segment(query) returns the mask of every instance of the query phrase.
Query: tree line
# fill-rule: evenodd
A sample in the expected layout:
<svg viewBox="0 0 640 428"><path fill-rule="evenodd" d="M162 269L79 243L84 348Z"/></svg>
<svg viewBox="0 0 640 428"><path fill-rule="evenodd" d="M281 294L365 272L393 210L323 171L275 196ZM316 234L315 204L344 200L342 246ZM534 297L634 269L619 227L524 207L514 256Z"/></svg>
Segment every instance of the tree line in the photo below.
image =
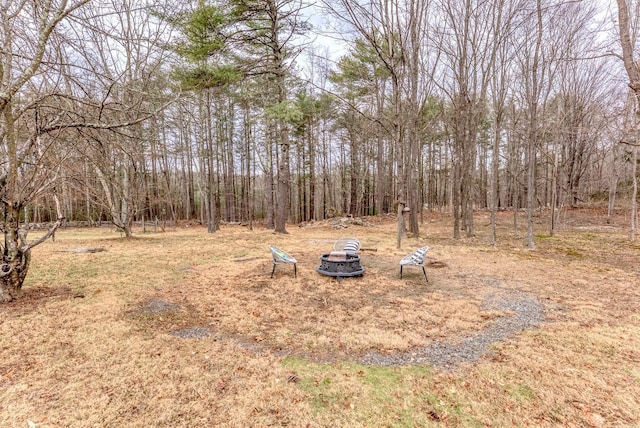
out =
<svg viewBox="0 0 640 428"><path fill-rule="evenodd" d="M635 2L519 0L334 0L315 5L301 0L197 0L176 5L162 0L134 1L49 0L37 2L8 2L0 11L0 108L2 229L5 237L0 277L0 301L12 299L27 273L31 247L47 239L64 220L112 223L131 237L133 221L199 221L213 234L223 222L261 223L283 234L289 222L299 223L341 215L361 216L394 213L398 221L398 248L407 231L417 237L425 210L445 210L453 213L452 234L474 236L473 210L490 209L494 246L497 210L527 210L527 245L534 249L533 218L536 210L550 210L549 232L553 235L564 208L595 202L631 210L631 238L636 231L638 106L637 29L640 6ZM51 223L49 230L32 241L27 236L33 223Z"/></svg>

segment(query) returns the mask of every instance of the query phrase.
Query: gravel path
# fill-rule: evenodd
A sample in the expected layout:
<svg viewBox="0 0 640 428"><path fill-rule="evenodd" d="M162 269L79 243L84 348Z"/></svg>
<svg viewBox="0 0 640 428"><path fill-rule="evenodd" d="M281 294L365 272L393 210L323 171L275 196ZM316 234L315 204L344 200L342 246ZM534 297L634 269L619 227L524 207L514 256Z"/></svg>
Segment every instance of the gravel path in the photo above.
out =
<svg viewBox="0 0 640 428"><path fill-rule="evenodd" d="M430 364L440 369L449 370L456 368L460 363L471 363L479 361L482 357L490 353L492 345L513 337L524 330L534 328L544 319L543 306L535 296L521 291L503 289L493 280L491 286L495 291L487 296L482 303L482 309L488 310L511 311L512 313L498 318L479 332L464 336L457 336L444 340L436 341L425 346L408 351L384 355L374 351L367 354L359 362L364 364L378 366L394 366ZM172 335L187 339L199 339L213 336L212 332L206 327L199 326L173 331ZM154 300L145 307L145 311L154 313L175 309L178 305ZM259 352L265 349L259 345L253 344L252 351ZM239 346L246 347L244 342L240 341Z"/></svg>
<svg viewBox="0 0 640 428"><path fill-rule="evenodd" d="M442 369L454 369L458 364L476 362L485 355L489 354L491 345L509 338L526 329L534 327L543 320L543 306L534 296L515 290L499 290L487 297L483 302L483 308L490 310L511 310L515 314L501 317L482 330L471 335L434 342L423 347L406 352L389 355L382 355L376 352L368 353L361 362L369 365L390 366L431 364Z"/></svg>
<svg viewBox="0 0 640 428"><path fill-rule="evenodd" d="M174 336L187 339L197 339L206 338L212 336L211 331L207 327L198 326L194 327L177 330L170 333Z"/></svg>

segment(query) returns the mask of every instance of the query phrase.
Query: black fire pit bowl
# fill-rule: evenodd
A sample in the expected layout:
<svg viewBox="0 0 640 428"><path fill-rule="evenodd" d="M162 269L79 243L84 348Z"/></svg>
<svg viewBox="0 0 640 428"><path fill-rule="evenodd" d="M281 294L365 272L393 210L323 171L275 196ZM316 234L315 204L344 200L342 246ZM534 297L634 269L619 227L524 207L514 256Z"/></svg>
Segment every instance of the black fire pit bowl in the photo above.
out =
<svg viewBox="0 0 640 428"><path fill-rule="evenodd" d="M321 257L321 264L316 270L321 274L333 277L337 277L338 281L340 281L346 277L362 276L364 273L364 269L360 264L360 257L355 254L346 254L346 260L329 260L330 254L323 254Z"/></svg>

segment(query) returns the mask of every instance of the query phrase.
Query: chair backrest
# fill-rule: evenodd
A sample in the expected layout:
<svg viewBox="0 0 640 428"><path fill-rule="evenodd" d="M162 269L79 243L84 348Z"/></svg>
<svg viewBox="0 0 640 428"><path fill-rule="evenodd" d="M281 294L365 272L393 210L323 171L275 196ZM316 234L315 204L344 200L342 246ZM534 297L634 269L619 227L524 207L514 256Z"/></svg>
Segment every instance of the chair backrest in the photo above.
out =
<svg viewBox="0 0 640 428"><path fill-rule="evenodd" d="M343 251L347 253L353 254L357 252L360 248L360 241L355 238L340 238L335 242L334 247L334 251Z"/></svg>
<svg viewBox="0 0 640 428"><path fill-rule="evenodd" d="M291 256L282 250L274 246L270 245L269 248L272 254L275 263L296 263L296 259Z"/></svg>
<svg viewBox="0 0 640 428"><path fill-rule="evenodd" d="M429 248L430 247L426 246L420 248L409 254L402 259L400 263L408 265L415 265L419 266L423 264L427 253Z"/></svg>

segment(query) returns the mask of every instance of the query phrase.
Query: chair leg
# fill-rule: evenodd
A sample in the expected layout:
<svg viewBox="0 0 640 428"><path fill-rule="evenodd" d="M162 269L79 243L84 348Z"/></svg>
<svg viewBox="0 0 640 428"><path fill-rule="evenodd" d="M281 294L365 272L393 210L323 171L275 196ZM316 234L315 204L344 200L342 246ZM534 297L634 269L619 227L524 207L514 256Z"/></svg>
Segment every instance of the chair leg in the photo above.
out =
<svg viewBox="0 0 640 428"><path fill-rule="evenodd" d="M275 271L276 265L276 264L275 262L273 265L272 274L271 272L271 277L272 279Z"/></svg>
<svg viewBox="0 0 640 428"><path fill-rule="evenodd" d="M294 263L294 278L297 278L297 265L298 264Z"/></svg>
<svg viewBox="0 0 640 428"><path fill-rule="evenodd" d="M427 276L426 271L424 266L422 266L422 269L427 283L428 281L429 283Z"/></svg>
<svg viewBox="0 0 640 428"><path fill-rule="evenodd" d="M400 266L400 279L402 279L403 270L403 266L401 264Z"/></svg>

